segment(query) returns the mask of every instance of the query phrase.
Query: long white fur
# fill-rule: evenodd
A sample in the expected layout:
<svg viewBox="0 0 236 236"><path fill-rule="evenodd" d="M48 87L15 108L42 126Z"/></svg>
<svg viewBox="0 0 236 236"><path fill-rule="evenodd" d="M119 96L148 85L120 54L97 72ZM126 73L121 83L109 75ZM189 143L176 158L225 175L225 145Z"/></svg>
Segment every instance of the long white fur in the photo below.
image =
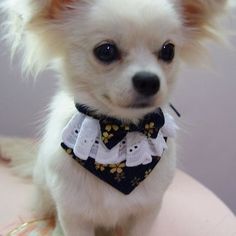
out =
<svg viewBox="0 0 236 236"><path fill-rule="evenodd" d="M94 231L98 226L110 229L118 226L122 227L124 236L142 236L148 234L161 206L163 196L174 175L176 158L174 140L169 140L168 150L158 165L148 178L133 192L129 195L125 196L116 191L93 176L68 157L60 147L62 129L75 112L74 101L84 103L106 114L134 121L159 106L165 105L172 90L180 62L186 55L191 58L199 49L203 39L215 36L218 28L216 19L226 8L226 0L131 0L127 1L115 0L92 0L76 1L54 16L48 15L51 4L51 0L4 0L0 7L8 14L6 25L8 30L8 37L12 44L13 51L21 47L23 51L23 70L30 73L36 74L52 64L61 75L59 91L51 103L51 111L40 148L34 169L34 182L37 187L37 191L35 200L36 210L39 215L57 215L57 225L53 236L59 236L63 231L65 236L94 236ZM160 75L161 87L152 107L148 107L144 109L131 109L126 107L134 102L135 96L132 88L131 79L134 74L144 69ZM108 68L96 62L92 55L91 51L96 44L106 39L112 39L118 42L120 47L129 54L122 63L116 63ZM176 45L176 59L172 64L166 65L156 59L154 52L159 49L166 40L172 40ZM184 6L195 3L203 10L194 15L183 10ZM103 99L104 92L110 97L110 102ZM192 18L196 20L192 26L188 21ZM197 22L200 18L204 23Z"/></svg>

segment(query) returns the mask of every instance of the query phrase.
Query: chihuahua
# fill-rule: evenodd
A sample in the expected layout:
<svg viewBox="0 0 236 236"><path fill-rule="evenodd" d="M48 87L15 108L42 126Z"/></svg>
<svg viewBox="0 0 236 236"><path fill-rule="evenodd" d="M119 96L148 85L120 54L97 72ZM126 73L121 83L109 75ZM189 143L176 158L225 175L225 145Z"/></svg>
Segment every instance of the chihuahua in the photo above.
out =
<svg viewBox="0 0 236 236"><path fill-rule="evenodd" d="M56 224L53 235L78 236L115 235L118 227L124 236L139 236L148 235L161 207L163 196L173 178L176 166L175 143L176 123L168 111L169 98L175 84L178 70L182 61L192 61L201 56L202 42L206 39L214 39L220 36L218 18L226 11L228 4L227 0L97 0L4 0L0 7L6 15L6 37L11 44L13 54L19 49L23 52L22 65L24 73L36 75L50 66L59 74L58 91L50 104L50 112L44 130L44 136L40 145L37 158L29 155L32 165L31 171L36 189L34 206L37 214L45 217L52 216L56 217Z"/></svg>

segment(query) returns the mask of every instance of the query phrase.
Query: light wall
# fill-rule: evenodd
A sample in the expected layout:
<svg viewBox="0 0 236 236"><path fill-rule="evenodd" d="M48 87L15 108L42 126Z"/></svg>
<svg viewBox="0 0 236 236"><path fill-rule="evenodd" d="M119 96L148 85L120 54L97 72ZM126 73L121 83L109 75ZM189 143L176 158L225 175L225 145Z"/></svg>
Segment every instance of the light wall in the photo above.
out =
<svg viewBox="0 0 236 236"><path fill-rule="evenodd" d="M180 75L180 79L174 96L172 102L178 109L182 113L182 117L179 121L180 127L178 147L179 166L199 180L215 192L236 212L236 133L236 55L235 51L220 48L216 46L211 46L210 50L213 57L212 67L212 71L203 68L192 69L186 68L184 72ZM38 129L39 120L44 118L45 114L43 111L46 107L51 96L55 90L55 80L52 73L44 73L35 85L32 81L26 81L22 82L19 69L15 61L10 67L10 62L7 50L0 44L0 134L9 135L34 136ZM236 45L236 39L234 39L232 44Z"/></svg>

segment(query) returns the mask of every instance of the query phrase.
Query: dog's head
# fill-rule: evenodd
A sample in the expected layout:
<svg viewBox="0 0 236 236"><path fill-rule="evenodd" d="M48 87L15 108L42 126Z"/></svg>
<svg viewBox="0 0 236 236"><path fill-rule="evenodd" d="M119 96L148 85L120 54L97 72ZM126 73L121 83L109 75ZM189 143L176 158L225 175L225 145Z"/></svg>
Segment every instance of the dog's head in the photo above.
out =
<svg viewBox="0 0 236 236"><path fill-rule="evenodd" d="M176 79L179 63L184 56L194 54L203 38L211 36L214 28L215 19L224 8L227 0L131 0L127 1L115 0L14 0L21 2L23 1L28 12L24 9L16 10L18 17L17 21L23 25L26 51L27 51L25 65L31 68L42 68L51 60L57 59L57 68L63 76L62 84L73 96L76 102L87 105L101 113L122 118L135 119L140 117L160 106L165 104Z"/></svg>
<svg viewBox="0 0 236 236"><path fill-rule="evenodd" d="M67 76L66 81L75 96L76 101L87 105L103 113L118 117L129 118L138 118L160 106L165 102L174 81L177 67L179 62L179 50L181 49L182 37L181 33L182 29L181 20L173 5L167 1L158 1L148 0L144 1L132 0L123 2L119 0L115 1L100 0L91 5L86 6L78 4L74 11L71 11L72 17L67 19L68 30L67 28L68 44L67 53L65 57L65 69Z"/></svg>

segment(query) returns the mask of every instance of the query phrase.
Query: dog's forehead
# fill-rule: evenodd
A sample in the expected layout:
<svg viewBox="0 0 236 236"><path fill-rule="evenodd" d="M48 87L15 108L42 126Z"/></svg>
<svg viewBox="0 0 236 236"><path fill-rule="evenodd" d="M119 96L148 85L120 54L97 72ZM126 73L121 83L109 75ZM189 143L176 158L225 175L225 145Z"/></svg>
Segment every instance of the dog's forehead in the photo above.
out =
<svg viewBox="0 0 236 236"><path fill-rule="evenodd" d="M177 11L173 4L168 0L100 0L96 0L91 7L89 13L88 22L90 22L90 26L93 25L95 31L105 33L119 34L125 37L125 34L129 33L129 32L136 36L141 35L145 37L156 35L160 38L179 29L181 25L181 21Z"/></svg>
<svg viewBox="0 0 236 236"><path fill-rule="evenodd" d="M140 0L96 0L89 6L91 6L95 7L93 9L97 11L100 15L101 11L104 12L109 12L114 15L120 15L120 16L124 15L132 17L133 16L142 14L140 15L144 16L142 17L149 16L156 14L158 15L162 13L165 15L168 14L172 15L173 13L174 5L173 0L144 0L146 1Z"/></svg>

